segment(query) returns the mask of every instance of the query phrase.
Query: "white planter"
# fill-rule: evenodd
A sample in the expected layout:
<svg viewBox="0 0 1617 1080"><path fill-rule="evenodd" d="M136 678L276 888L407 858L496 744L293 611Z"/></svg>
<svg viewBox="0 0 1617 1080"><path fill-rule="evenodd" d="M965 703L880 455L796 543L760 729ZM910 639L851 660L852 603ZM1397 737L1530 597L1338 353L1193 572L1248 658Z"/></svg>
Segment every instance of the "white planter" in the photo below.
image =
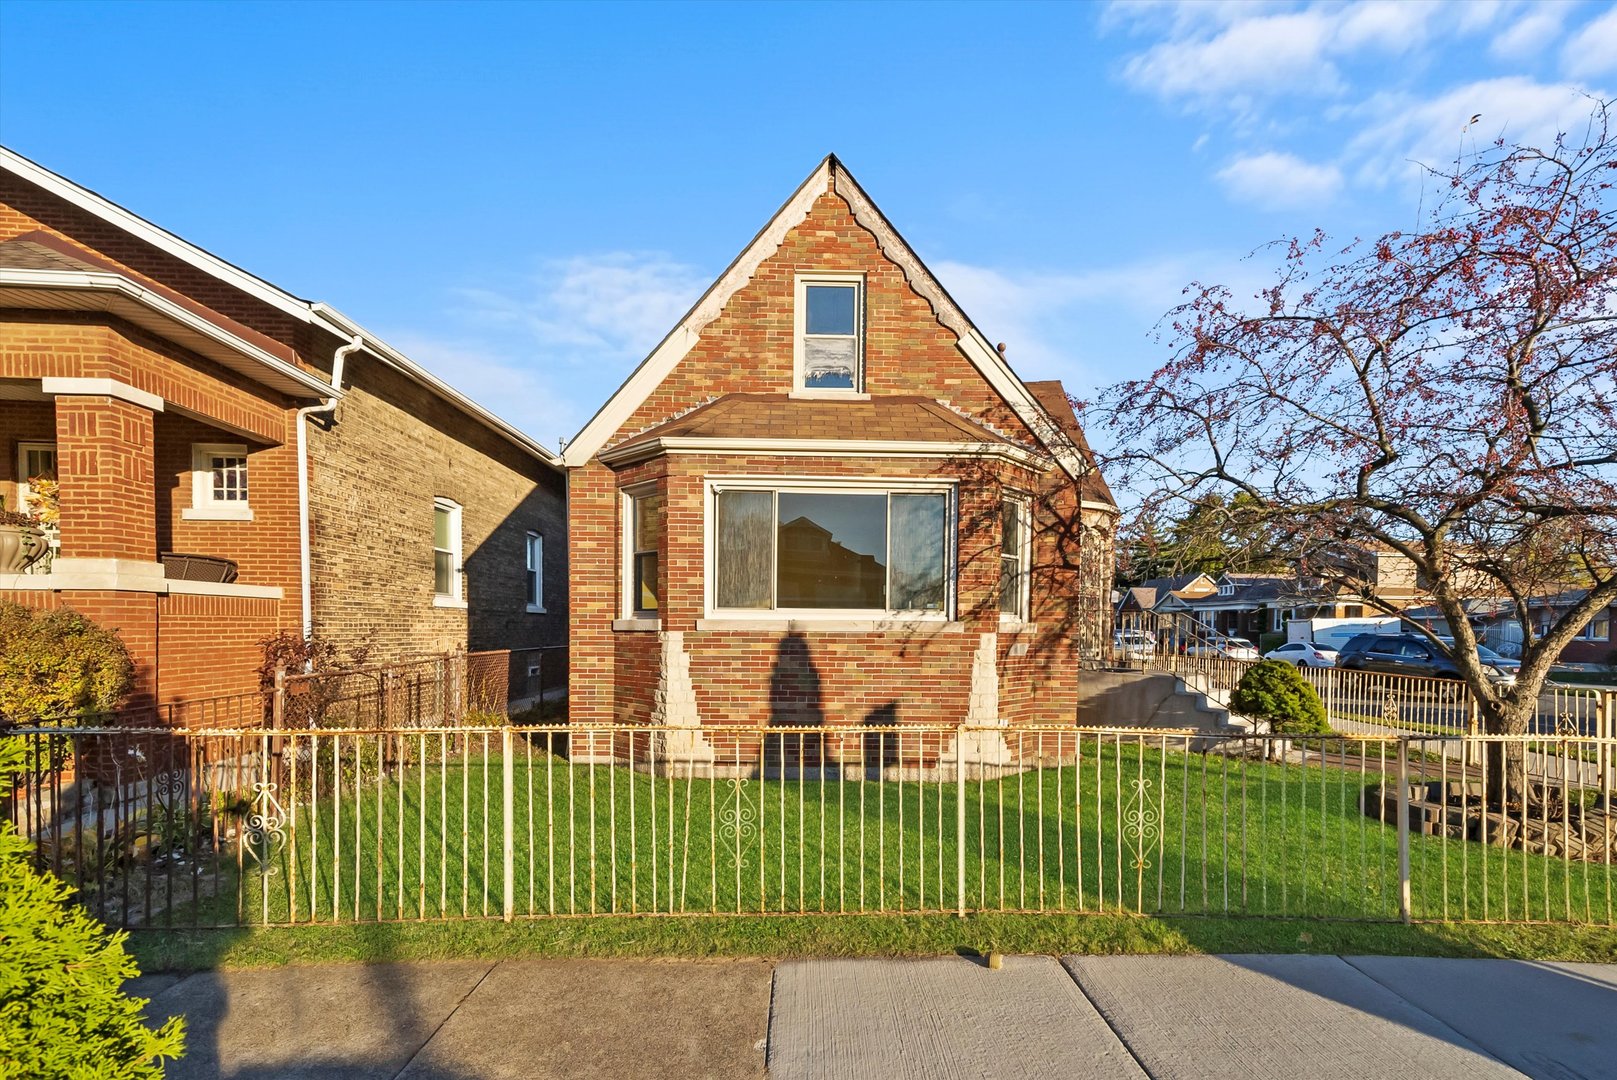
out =
<svg viewBox="0 0 1617 1080"><path fill-rule="evenodd" d="M42 533L37 527L16 525L0 525L0 574L18 574L45 552L47 546Z"/></svg>

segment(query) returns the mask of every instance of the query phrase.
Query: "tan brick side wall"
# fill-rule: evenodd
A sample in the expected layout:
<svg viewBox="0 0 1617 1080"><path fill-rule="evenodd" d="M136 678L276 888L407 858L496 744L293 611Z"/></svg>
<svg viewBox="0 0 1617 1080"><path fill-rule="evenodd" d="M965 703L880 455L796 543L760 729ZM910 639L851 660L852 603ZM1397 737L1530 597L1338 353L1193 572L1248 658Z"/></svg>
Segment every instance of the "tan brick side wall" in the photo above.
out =
<svg viewBox="0 0 1617 1080"><path fill-rule="evenodd" d="M275 394L255 388L234 373L112 317L80 313L6 311L0 314L0 378L82 377L115 379L163 398L168 403L252 434L265 443L285 440L287 401Z"/></svg>
<svg viewBox="0 0 1617 1080"><path fill-rule="evenodd" d="M311 490L316 623L321 632L345 645L370 645L377 660L464 646L478 650L564 643L566 622L566 534L560 477L446 407L414 383L363 356L350 364L351 386L329 430L311 429ZM472 611L433 606L433 499L441 495L463 505L464 592ZM523 598L526 533L531 529L544 536L546 614L527 614Z"/></svg>

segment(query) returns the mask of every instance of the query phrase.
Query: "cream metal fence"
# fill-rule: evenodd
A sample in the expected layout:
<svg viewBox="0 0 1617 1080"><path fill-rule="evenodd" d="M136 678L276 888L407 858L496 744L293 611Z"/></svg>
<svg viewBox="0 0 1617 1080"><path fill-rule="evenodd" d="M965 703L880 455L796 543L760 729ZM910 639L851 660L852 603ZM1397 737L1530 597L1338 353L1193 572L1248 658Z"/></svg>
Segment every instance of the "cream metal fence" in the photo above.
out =
<svg viewBox="0 0 1617 1080"><path fill-rule="evenodd" d="M1275 916L1367 920L1477 920L1613 922L1617 820L1610 807L1614 741L1606 711L1596 732L1508 737L1449 733L1310 738L1133 729L958 727L494 727L209 731L101 729L24 729L30 772L4 805L7 817L36 842L36 860L68 881L101 919L131 927L249 926L624 914L656 915L1040 912ZM1529 778L1528 799L1501 802L1483 760L1507 750L1521 755Z"/></svg>

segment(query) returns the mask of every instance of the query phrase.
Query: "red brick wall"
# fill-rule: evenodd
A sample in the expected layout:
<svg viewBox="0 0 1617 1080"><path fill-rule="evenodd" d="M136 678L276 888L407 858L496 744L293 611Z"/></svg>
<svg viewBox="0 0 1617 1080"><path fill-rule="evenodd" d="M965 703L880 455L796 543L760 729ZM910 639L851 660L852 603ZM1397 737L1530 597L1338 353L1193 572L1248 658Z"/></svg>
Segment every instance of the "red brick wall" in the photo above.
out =
<svg viewBox="0 0 1617 1080"><path fill-rule="evenodd" d="M610 628L621 613L621 545L618 492L624 486L656 479L667 495L667 522L660 559L663 579L661 628L683 632L703 722L759 723L802 714L841 724L918 721L957 722L966 716L971 660L983 632L998 631L999 504L1005 486L1037 494L1047 481L1023 470L997 464L845 458L732 458L677 456L613 470L595 460L569 473L569 543L572 585L570 718L575 722L646 722L659 672L656 635ZM931 478L958 480L957 626L937 635L819 631L788 635L776 630L696 630L704 605L704 483L705 474ZM795 276L800 272L860 272L866 283L866 390L873 395L920 394L943 400L1011 436L1032 441L1019 419L960 351L955 339L836 195L827 192L706 329L693 349L609 440L608 447L717 395L738 392L783 392L792 389ZM1076 707L1076 670L1069 629L1049 625L1000 641L1002 716L1018 721L1071 721ZM1035 589L1072 590L1076 573L1045 575ZM1034 617L1066 614L1065 599L1044 599ZM1054 557L1056 541L1041 536L1035 563Z"/></svg>
<svg viewBox="0 0 1617 1080"><path fill-rule="evenodd" d="M295 605L268 599L173 594L157 597L159 640L158 686L160 703L257 692L261 657L257 642L275 632L281 608Z"/></svg>
<svg viewBox="0 0 1617 1080"><path fill-rule="evenodd" d="M55 401L62 556L69 557L153 560L156 554L154 495L152 411L141 406L108 397L62 396Z"/></svg>

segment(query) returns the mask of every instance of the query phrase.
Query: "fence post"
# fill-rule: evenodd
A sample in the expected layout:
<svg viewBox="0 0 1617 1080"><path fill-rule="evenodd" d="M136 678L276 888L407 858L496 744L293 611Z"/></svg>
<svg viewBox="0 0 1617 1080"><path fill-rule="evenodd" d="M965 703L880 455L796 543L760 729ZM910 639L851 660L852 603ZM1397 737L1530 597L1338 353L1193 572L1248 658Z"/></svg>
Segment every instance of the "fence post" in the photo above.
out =
<svg viewBox="0 0 1617 1080"><path fill-rule="evenodd" d="M1411 902L1411 879L1409 817L1408 759L1408 739L1400 736L1397 743L1398 790L1397 797L1397 829L1399 872L1399 913L1401 921L1407 924L1412 921Z"/></svg>
<svg viewBox="0 0 1617 1080"><path fill-rule="evenodd" d="M966 821L965 724L957 726L955 746L955 771L957 802L956 826L957 858L957 915L963 918L966 913Z"/></svg>
<svg viewBox="0 0 1617 1080"><path fill-rule="evenodd" d="M514 850L514 763L512 730L508 723L501 731L503 779L502 803L503 817L503 920L508 923L513 920L515 907Z"/></svg>
<svg viewBox="0 0 1617 1080"><path fill-rule="evenodd" d="M1617 691L1606 691L1597 705L1597 759L1599 774L1600 797L1599 806L1608 813L1612 810L1613 775L1617 770Z"/></svg>

